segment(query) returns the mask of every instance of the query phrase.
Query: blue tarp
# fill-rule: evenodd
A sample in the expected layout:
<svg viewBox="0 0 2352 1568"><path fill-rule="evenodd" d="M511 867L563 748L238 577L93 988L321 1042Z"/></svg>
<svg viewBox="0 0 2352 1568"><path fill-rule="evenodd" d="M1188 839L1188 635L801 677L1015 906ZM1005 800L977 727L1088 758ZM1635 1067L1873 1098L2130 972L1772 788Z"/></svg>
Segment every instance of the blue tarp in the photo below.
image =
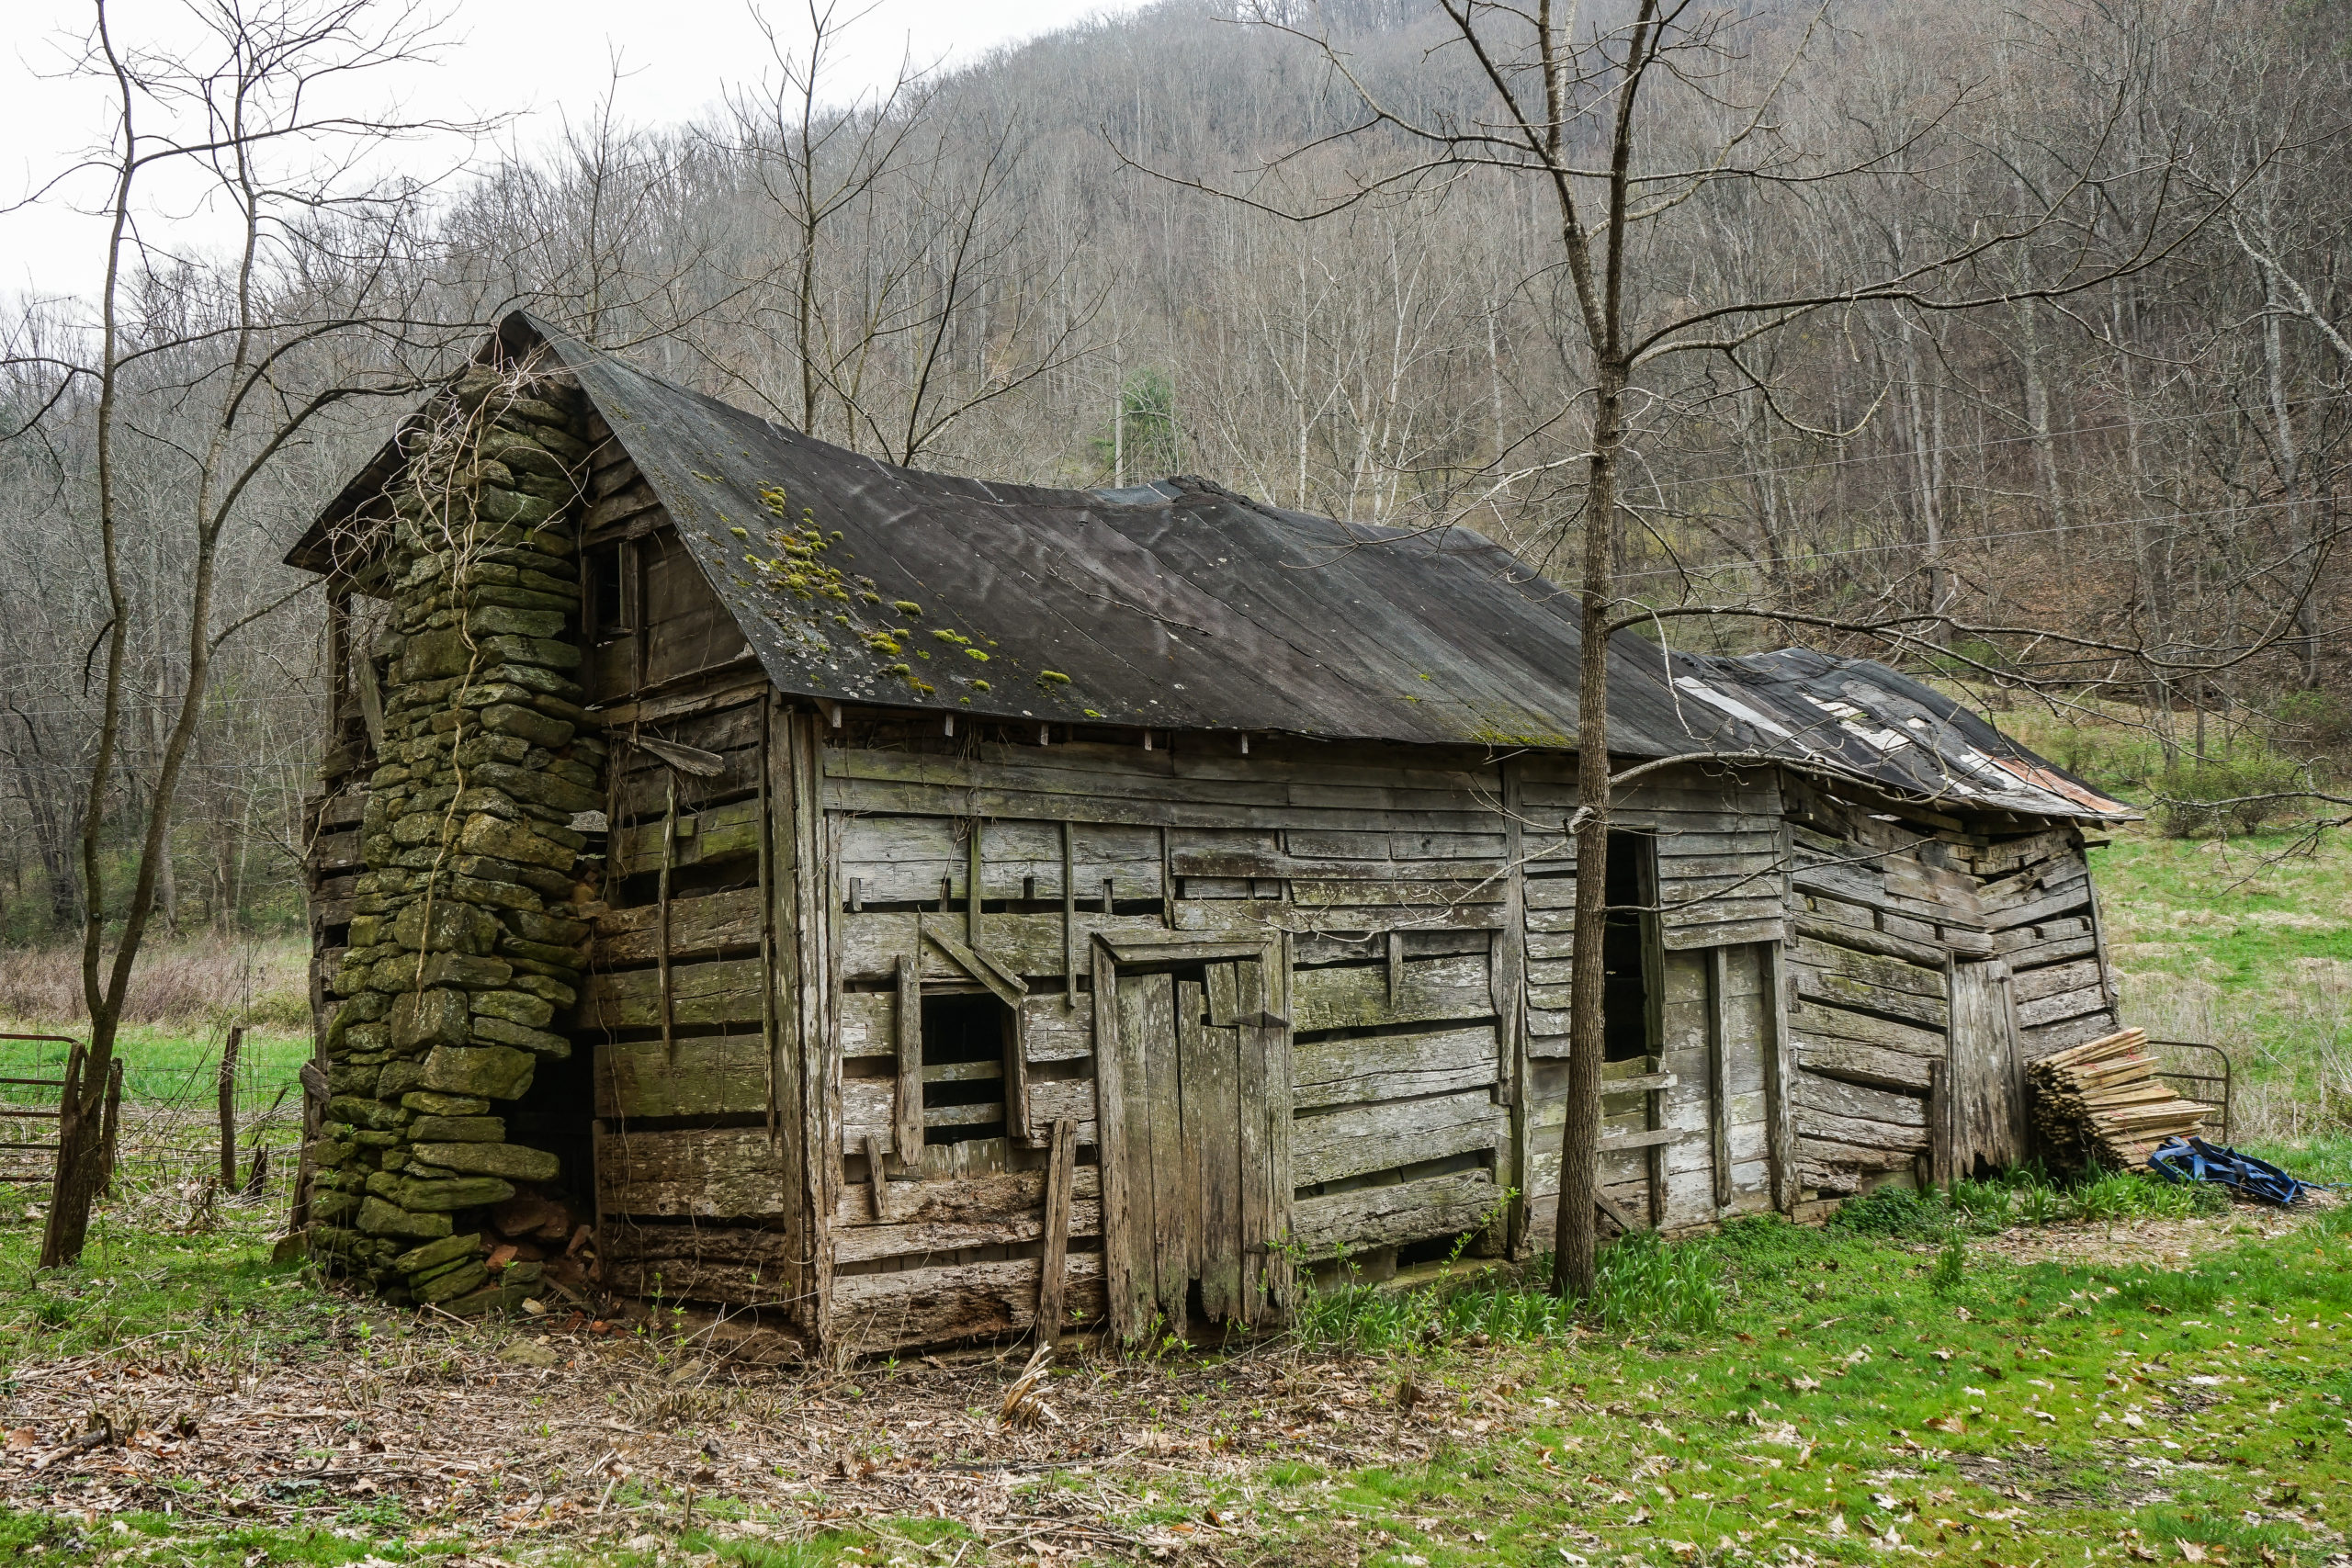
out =
<svg viewBox="0 0 2352 1568"><path fill-rule="evenodd" d="M2194 1137L2170 1139L2150 1156L2149 1166L2163 1178L2177 1182L2216 1182L2246 1198L2283 1206L2292 1205L2318 1185L2301 1181L2275 1166L2227 1147L2217 1147Z"/></svg>

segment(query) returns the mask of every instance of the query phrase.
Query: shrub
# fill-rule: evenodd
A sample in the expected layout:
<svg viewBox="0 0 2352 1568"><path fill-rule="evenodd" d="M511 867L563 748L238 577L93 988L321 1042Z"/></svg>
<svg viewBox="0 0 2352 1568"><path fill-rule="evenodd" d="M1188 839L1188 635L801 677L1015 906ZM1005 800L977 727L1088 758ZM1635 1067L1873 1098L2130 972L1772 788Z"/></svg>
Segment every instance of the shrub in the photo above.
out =
<svg viewBox="0 0 2352 1568"><path fill-rule="evenodd" d="M2278 724L2290 729L2310 744L2335 750L2352 744L2352 705L2335 694L2314 691L2298 691L2287 694L2277 703L2274 715Z"/></svg>
<svg viewBox="0 0 2352 1568"><path fill-rule="evenodd" d="M2186 762L2164 774L2157 787L2163 798L2154 815L2158 828L2165 836L2179 839L2225 833L2250 834L2294 814L2294 801L2277 797L2308 786L2304 768L2292 759L2270 750L2247 748L2230 755Z"/></svg>

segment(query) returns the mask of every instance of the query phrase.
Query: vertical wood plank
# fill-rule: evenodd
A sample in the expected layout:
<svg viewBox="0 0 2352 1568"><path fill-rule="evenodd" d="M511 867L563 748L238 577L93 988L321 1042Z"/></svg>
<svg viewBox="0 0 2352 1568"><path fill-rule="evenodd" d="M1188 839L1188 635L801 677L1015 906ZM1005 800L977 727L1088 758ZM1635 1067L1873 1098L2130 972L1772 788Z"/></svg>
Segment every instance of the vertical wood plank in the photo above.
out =
<svg viewBox="0 0 2352 1568"><path fill-rule="evenodd" d="M1135 1099L1130 1099L1130 1128L1149 1149L1152 1220L1151 1247L1155 1300L1170 1333L1184 1333L1191 1276L1186 1219L1187 1188L1184 1168L1175 985L1171 976L1163 973L1121 979L1123 992L1132 986L1138 995L1138 1009L1122 1022L1135 1026L1136 1039L1129 1043L1130 1062L1140 1067L1147 1089L1143 1126L1135 1126Z"/></svg>
<svg viewBox="0 0 2352 1568"><path fill-rule="evenodd" d="M757 797L761 829L757 857L757 884L760 899L760 955L763 975L774 975L775 964L775 884L774 845L774 807L770 791L771 774L768 726L763 724ZM785 1148L777 1068L779 1042L776 999L774 985L762 986L761 1023L766 1063L767 1128L772 1147L781 1156Z"/></svg>
<svg viewBox="0 0 2352 1568"><path fill-rule="evenodd" d="M870 1133L864 1138L864 1151L867 1159L873 1218L878 1223L888 1223L891 1218L887 1190L887 1178L884 1154L879 1137Z"/></svg>
<svg viewBox="0 0 2352 1568"><path fill-rule="evenodd" d="M903 1163L911 1160L924 1146L922 1012L919 956L901 953L896 959L896 1016L894 1021L894 1046L897 1056L896 1095L892 1126L894 1144Z"/></svg>
<svg viewBox="0 0 2352 1568"><path fill-rule="evenodd" d="M2088 913L2103 996L2109 1010L2119 1014L2115 1021L2120 1024L2120 994L2110 961L2099 892L2096 879L2092 878L2086 884L2088 896ZM2082 859L2087 874L2087 850L2083 847L2083 835L2077 828L2071 835L2078 856Z"/></svg>
<svg viewBox="0 0 2352 1568"><path fill-rule="evenodd" d="M1664 1066L1666 969L1662 916L1658 911L1658 880L1655 837L1645 832L1611 849L1611 855L1623 852L1629 842L1639 847L1634 852L1638 900L1644 910L1638 918L1642 946L1648 1072L1661 1071ZM1664 1226L1669 1198L1667 1172L1667 1151L1663 1144L1652 1144L1644 1153L1649 1229L1657 1230ZM1645 1097L1646 1127L1654 1132L1665 1126L1665 1090L1651 1090Z"/></svg>
<svg viewBox="0 0 2352 1568"><path fill-rule="evenodd" d="M1036 1147L1042 1143L1031 1122L1029 1101L1029 1075L1025 1037L1026 1010L1015 1005L1007 1010L1004 1018L1004 1047L1003 1079L1004 1085L1007 1136Z"/></svg>
<svg viewBox="0 0 2352 1568"><path fill-rule="evenodd" d="M1177 1065L1177 1104L1180 1124L1180 1190L1182 1197L1186 1278L1198 1278L1204 1253L1203 1223L1204 1167L1213 1155L1203 1140L1208 1129L1199 1111L1207 1100L1209 1078L1213 1071L1203 1025L1207 1002L1202 983L1182 978L1175 983L1175 1043Z"/></svg>
<svg viewBox="0 0 2352 1568"><path fill-rule="evenodd" d="M665 1063L674 1067L675 1058L672 966L671 880L675 855L678 821L675 769L665 767L666 800L660 864L657 880L657 953L661 1021Z"/></svg>
<svg viewBox="0 0 2352 1568"><path fill-rule="evenodd" d="M1185 1086L1188 1140L1200 1147L1200 1213L1194 1243L1204 1312L1213 1322L1244 1320L1242 1194L1243 1165L1242 1100L1239 1096L1241 1034L1237 1027L1204 1027L1198 1032L1199 1068L1189 1072ZM1238 996L1237 964L1220 964L1209 965L1210 993L1227 987Z"/></svg>
<svg viewBox="0 0 2352 1568"><path fill-rule="evenodd" d="M1706 1022L1709 1074L1708 1100L1713 1202L1718 1211L1729 1210L1736 1201L1730 1143L1730 1055L1726 1010L1729 1005L1728 951L1721 946L1706 950Z"/></svg>
<svg viewBox="0 0 2352 1568"><path fill-rule="evenodd" d="M1529 1235L1528 1172L1532 1169L1531 1089L1527 1063L1525 888L1523 813L1523 766L1515 760L1499 764L1505 860L1503 924L1494 938L1490 983L1498 1007L1501 1103L1510 1108L1507 1162L1498 1159L1497 1181L1513 1192L1504 1221L1507 1256L1517 1259L1532 1254L1532 1241Z"/></svg>
<svg viewBox="0 0 2352 1568"><path fill-rule="evenodd" d="M816 1310L830 1322L833 1269L831 1225L846 1173L840 1130L840 1044L833 1024L839 979L833 940L833 909L839 900L834 845L837 828L822 808L821 739L811 715L792 715L791 773L794 822L801 871L796 881L797 974L803 978L795 996L813 1090L808 1097L813 1121L804 1165L809 1175L803 1200Z"/></svg>
<svg viewBox="0 0 2352 1568"><path fill-rule="evenodd" d="M1954 1181L1951 1096L1949 1092L1949 1063L1930 1062L1928 1066L1928 1089L1927 1121L1929 1139L1928 1180L1938 1190L1949 1190Z"/></svg>
<svg viewBox="0 0 2352 1568"><path fill-rule="evenodd" d="M822 988L828 950L820 929L813 964L808 908L812 891L829 888L829 880L804 886L822 874L811 847L825 828L821 817L812 823L813 792L803 787L798 752L806 741L787 706L771 698L763 739L770 894L766 914L769 990L762 1008L775 1019L772 1074L778 1159L791 1202L776 1227L786 1235L782 1271L795 1322L813 1343L821 1334L831 1292L822 1217L832 1189L826 1174L841 1168L837 1141L828 1140L827 1100L834 1089L820 1059L832 1054L810 1020L807 993Z"/></svg>
<svg viewBox="0 0 2352 1568"><path fill-rule="evenodd" d="M1792 1215L1801 1198L1802 1186L1797 1162L1791 1096L1792 1060L1789 1019L1790 982L1782 941L1759 942L1766 991L1764 1059L1768 1167L1772 1207L1779 1213Z"/></svg>
<svg viewBox="0 0 2352 1568"><path fill-rule="evenodd" d="M2025 1040L2018 1019L2014 976L2006 962L1996 960L1998 1012L2003 1046L2003 1064L2007 1093L2004 1106L2010 1166L2024 1162L2034 1149L2034 1137L2029 1115L2030 1091L2026 1077Z"/></svg>
<svg viewBox="0 0 2352 1568"><path fill-rule="evenodd" d="M1265 1028L1246 1021L1237 1028L1236 1089L1238 1113L1237 1128L1239 1281L1234 1310L1244 1324L1264 1323L1270 1316L1272 1248L1280 1239L1272 1201L1273 1181L1270 1105L1272 1095ZM1234 996L1220 1016L1247 1020L1252 1016L1242 1010L1254 1002L1262 1006L1262 985L1254 964L1211 966L1212 995L1229 986Z"/></svg>
<svg viewBox="0 0 2352 1568"><path fill-rule="evenodd" d="M1060 823L1061 884L1063 909L1063 972L1066 1010L1074 1012L1077 1006L1078 967L1076 954L1077 931L1076 910L1074 824L1066 820Z"/></svg>
<svg viewBox="0 0 2352 1568"><path fill-rule="evenodd" d="M1203 1143L1210 1156L1204 1168L1203 1261L1199 1274L1204 1309L1213 1321L1246 1321L1242 1299L1241 1134L1243 1110L1238 1092L1241 1034L1237 1027L1204 1031L1215 1071L1208 1084L1210 1097L1201 1114L1208 1125Z"/></svg>
<svg viewBox="0 0 2352 1568"><path fill-rule="evenodd" d="M1403 931L1393 930L1386 933L1385 954L1387 1001L1393 1009L1397 1003L1402 992L1405 965L1405 947Z"/></svg>
<svg viewBox="0 0 2352 1568"><path fill-rule="evenodd" d="M1267 1184L1270 1222L1268 1266L1271 1316L1286 1315L1293 1304L1295 1280L1290 1253L1277 1249L1290 1238L1295 1194L1292 1141L1294 1116L1292 1050L1291 936L1284 932L1260 965L1257 988L1265 1014L1277 1021L1261 1028L1266 1066Z"/></svg>
<svg viewBox="0 0 2352 1568"><path fill-rule="evenodd" d="M968 822L967 865L967 919L966 945L976 953L984 951L982 930L983 851L983 826L981 818L976 816Z"/></svg>
<svg viewBox="0 0 2352 1568"><path fill-rule="evenodd" d="M1057 1342L1063 1313L1067 1253L1073 1202L1076 1124L1067 1117L1055 1119L1052 1128L1045 1201L1040 1293L1035 1324L1037 1343L1049 1348Z"/></svg>
<svg viewBox="0 0 2352 1568"><path fill-rule="evenodd" d="M1161 910L1164 927L1170 930L1177 929L1176 904L1176 880L1172 868L1172 853L1170 829L1163 826L1159 830L1162 897Z"/></svg>
<svg viewBox="0 0 2352 1568"><path fill-rule="evenodd" d="M1140 1096L1140 1078L1130 1094L1129 1053L1124 1023L1126 1004L1111 955L1098 944L1093 954L1092 999L1095 1046L1097 1132L1102 1197L1103 1253L1109 1321L1114 1336L1130 1342L1142 1332L1150 1290L1148 1260L1148 1209L1139 1213L1136 1166L1144 1154L1129 1140L1130 1100Z"/></svg>
<svg viewBox="0 0 2352 1568"><path fill-rule="evenodd" d="M1953 1164L1956 1176L1972 1176L1980 1161L1997 1170L2020 1160L2026 1148L2025 1101L2011 985L2006 965L1997 960L1953 962L1947 971L1948 1018L1947 1068L1954 1117Z"/></svg>

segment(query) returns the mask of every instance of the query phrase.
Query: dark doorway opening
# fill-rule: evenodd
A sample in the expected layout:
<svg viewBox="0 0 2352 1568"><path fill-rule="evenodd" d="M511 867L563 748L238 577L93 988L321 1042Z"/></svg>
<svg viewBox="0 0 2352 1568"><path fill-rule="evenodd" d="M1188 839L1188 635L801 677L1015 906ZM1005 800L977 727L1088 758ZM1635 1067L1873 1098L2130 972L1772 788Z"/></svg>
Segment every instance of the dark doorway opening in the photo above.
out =
<svg viewBox="0 0 2352 1568"><path fill-rule="evenodd" d="M1004 1137L1006 1129L1005 1064L1013 1026L1010 1010L992 994L983 992L927 994L922 1001L923 1140L928 1145Z"/></svg>
<svg viewBox="0 0 2352 1568"><path fill-rule="evenodd" d="M1648 834L1613 830L1609 836L1603 953L1606 980L1603 1000L1604 1061L1618 1062L1646 1056L1651 1051L1649 934L1655 922L1646 911L1652 902L1654 842Z"/></svg>

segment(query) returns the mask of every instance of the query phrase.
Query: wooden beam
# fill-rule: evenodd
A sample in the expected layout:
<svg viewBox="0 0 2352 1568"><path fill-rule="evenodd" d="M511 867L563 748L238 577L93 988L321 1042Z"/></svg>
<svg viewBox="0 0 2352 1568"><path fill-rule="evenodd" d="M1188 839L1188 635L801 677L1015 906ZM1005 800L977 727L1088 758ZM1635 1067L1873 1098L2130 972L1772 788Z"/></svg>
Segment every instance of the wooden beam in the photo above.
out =
<svg viewBox="0 0 2352 1568"><path fill-rule="evenodd" d="M1598 1145L1600 1153L1604 1154L1639 1149L1655 1151L1679 1141L1688 1135L1687 1130L1666 1127L1653 1127L1645 1130L1632 1132L1602 1139Z"/></svg>
<svg viewBox="0 0 2352 1568"><path fill-rule="evenodd" d="M1027 1009L1018 1000L1010 1006L1004 1026L1004 1067L1005 1119L1007 1136L1036 1147L1042 1142L1030 1119L1030 1087L1026 1035Z"/></svg>
<svg viewBox="0 0 2352 1568"><path fill-rule="evenodd" d="M1150 1293L1149 1269L1138 1267L1138 1243L1133 1169L1136 1156L1127 1140L1128 1048L1120 1025L1115 956L1099 939L1094 948L1092 975L1098 1140L1102 1202L1102 1252L1110 1331L1119 1339L1131 1340L1140 1333L1148 1315L1143 1307ZM1147 1259L1148 1236L1141 1237Z"/></svg>
<svg viewBox="0 0 2352 1568"><path fill-rule="evenodd" d="M1028 990L1025 981L955 938L941 926L927 919L922 922L922 934L968 976L994 994L1009 1007L1018 1010Z"/></svg>
<svg viewBox="0 0 2352 1568"><path fill-rule="evenodd" d="M1905 961L1924 967L1940 969L1947 960L1943 949L1884 932L1801 914L1792 919L1795 933L1829 944Z"/></svg>
<svg viewBox="0 0 2352 1568"><path fill-rule="evenodd" d="M1596 1189L1593 1196L1597 1212L1617 1226L1621 1234L1629 1235L1640 1228L1615 1203Z"/></svg>
<svg viewBox="0 0 2352 1568"><path fill-rule="evenodd" d="M892 1123L893 1141L903 1161L923 1147L922 1063L921 1013L920 960L915 956L901 953L897 963L894 1037L896 1062L896 1097Z"/></svg>
<svg viewBox="0 0 2352 1568"><path fill-rule="evenodd" d="M867 1160L873 1216L877 1224L888 1224L892 1219L888 1198L884 1151L878 1135L868 1133L864 1139L864 1152Z"/></svg>
<svg viewBox="0 0 2352 1568"><path fill-rule="evenodd" d="M976 952L983 950L982 931L983 827L981 819L976 817L968 823L967 866L967 906L966 943Z"/></svg>
<svg viewBox="0 0 2352 1568"><path fill-rule="evenodd" d="M1730 1209L1736 1200L1730 1144L1729 1046L1725 1013L1729 999L1728 949L1717 947L1706 950L1706 1034L1709 1061L1709 1117L1713 1201L1718 1212Z"/></svg>
<svg viewBox="0 0 2352 1568"><path fill-rule="evenodd" d="M1767 1150L1772 1205L1777 1212L1792 1216L1801 1197L1801 1180L1792 1120L1791 1076L1795 1069L1789 1021L1790 984L1783 943L1761 943L1767 993L1764 1073Z"/></svg>
<svg viewBox="0 0 2352 1568"><path fill-rule="evenodd" d="M1077 1006L1077 934L1075 874L1075 824L1064 819L1060 824L1061 879L1063 900L1063 972L1066 1010L1074 1012Z"/></svg>
<svg viewBox="0 0 2352 1568"><path fill-rule="evenodd" d="M1067 1250L1073 1206L1076 1125L1069 1118L1056 1118L1051 1130L1051 1147L1045 1196L1042 1265L1035 1329L1038 1344L1051 1348L1057 1341L1065 1295Z"/></svg>

